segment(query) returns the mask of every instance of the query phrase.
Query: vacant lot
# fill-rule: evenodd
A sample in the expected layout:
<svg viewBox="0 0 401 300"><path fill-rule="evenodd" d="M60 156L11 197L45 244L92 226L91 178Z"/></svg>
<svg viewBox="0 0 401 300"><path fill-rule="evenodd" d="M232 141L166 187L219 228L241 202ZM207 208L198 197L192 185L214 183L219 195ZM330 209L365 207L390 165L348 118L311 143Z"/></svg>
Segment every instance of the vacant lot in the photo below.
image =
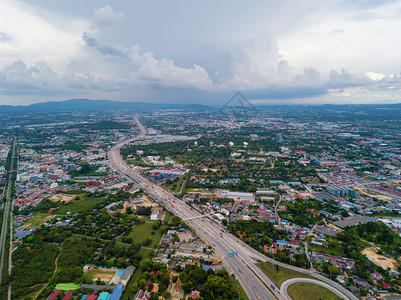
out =
<svg viewBox="0 0 401 300"><path fill-rule="evenodd" d="M39 213L30 220L24 224L24 226L29 227L33 227L40 226L46 222L53 217L52 215L45 213Z"/></svg>
<svg viewBox="0 0 401 300"><path fill-rule="evenodd" d="M67 203L71 201L77 196L85 196L83 195L76 195L60 194L56 194L49 198L49 199L54 202L63 202Z"/></svg>
<svg viewBox="0 0 401 300"><path fill-rule="evenodd" d="M96 282L98 278L106 283L109 283L112 278L117 271L117 269L90 269L84 274L83 278L93 282Z"/></svg>
<svg viewBox="0 0 401 300"><path fill-rule="evenodd" d="M125 213L127 208L127 207L131 207L133 209L137 209L138 206L148 206L157 207L159 204L155 202L152 202L148 196L146 195L144 195L140 198L136 198L136 199L144 201L142 203L138 204L133 204L135 205L130 204L130 201L128 200L123 203L123 207L120 211L121 213Z"/></svg>
<svg viewBox="0 0 401 300"><path fill-rule="evenodd" d="M362 255L366 255L371 258L378 264L383 268L385 269L389 268L396 271L398 269L398 265L399 265L395 259L389 258L382 255L380 255L376 253L376 249L373 247L369 247L371 248L366 248L361 251Z"/></svg>
<svg viewBox="0 0 401 300"><path fill-rule="evenodd" d="M274 268L271 262L264 262L262 263L258 263L256 264L278 287L286 280L292 278L314 278L310 276L296 271L294 271L280 266L274 265ZM310 299L308 298L303 298L306 299Z"/></svg>
<svg viewBox="0 0 401 300"><path fill-rule="evenodd" d="M104 198L90 197L83 196L78 200L74 200L63 206L54 212L56 214L65 214L68 212L75 213L83 211L88 211L92 209L105 200Z"/></svg>
<svg viewBox="0 0 401 300"><path fill-rule="evenodd" d="M301 283L294 283L288 287L288 293L292 300L302 300L306 299L311 300L318 300L322 299L329 300L336 300L341 299L336 295L332 292L316 284L300 282Z"/></svg>

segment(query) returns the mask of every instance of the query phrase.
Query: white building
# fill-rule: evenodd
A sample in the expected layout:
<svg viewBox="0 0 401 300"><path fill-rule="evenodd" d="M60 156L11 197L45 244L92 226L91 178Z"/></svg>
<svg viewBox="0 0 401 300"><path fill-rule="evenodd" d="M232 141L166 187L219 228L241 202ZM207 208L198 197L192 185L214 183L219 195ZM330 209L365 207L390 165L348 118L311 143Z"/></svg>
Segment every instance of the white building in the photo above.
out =
<svg viewBox="0 0 401 300"><path fill-rule="evenodd" d="M253 201L255 200L254 195L253 193L241 192L232 192L228 191L224 193L223 192L223 196L229 199L233 199L234 200L243 202L244 201L248 202Z"/></svg>
<svg viewBox="0 0 401 300"><path fill-rule="evenodd" d="M225 219L225 218L222 214L218 213L214 214L213 217L214 217L221 221Z"/></svg>
<svg viewBox="0 0 401 300"><path fill-rule="evenodd" d="M159 219L161 215L161 214L160 210L156 209L154 210L153 210L150 216L150 220L159 220Z"/></svg>

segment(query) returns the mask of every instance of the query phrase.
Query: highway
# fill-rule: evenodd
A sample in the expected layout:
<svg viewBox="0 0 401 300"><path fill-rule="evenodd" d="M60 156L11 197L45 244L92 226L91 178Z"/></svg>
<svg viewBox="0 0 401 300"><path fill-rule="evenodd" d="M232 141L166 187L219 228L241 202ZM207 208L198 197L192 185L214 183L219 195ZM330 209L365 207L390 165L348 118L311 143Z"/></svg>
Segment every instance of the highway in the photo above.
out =
<svg viewBox="0 0 401 300"><path fill-rule="evenodd" d="M8 178L6 195L5 199L3 219L1 231L0 242L0 253L1 251L0 260L0 285L3 278L3 272L4 260L6 249L8 245L7 238L9 219L11 209L10 208L12 204L10 199L13 181L14 163L16 146L17 142L16 143L16 138L14 138L11 159L10 169L8 174ZM8 272L10 273L11 269L11 256L9 256L9 268ZM10 231L10 236L12 233Z"/></svg>
<svg viewBox="0 0 401 300"><path fill-rule="evenodd" d="M131 142L144 137L146 133L146 129L136 116L135 121L140 131L138 135L132 138L117 144L109 150L108 155L111 165L117 172L128 180L135 183L146 192L154 199L193 228L196 232L206 243L210 244L221 257L224 267L235 275L250 299L285 299L279 290L270 288L273 283L255 264L255 262L262 261L269 261L284 267L296 270L314 277L325 282L335 288L340 290L351 299L357 299L352 293L337 283L313 272L275 261L260 253L231 234L223 231L225 230L213 220L203 216L201 213L193 209L184 202L162 188L154 184L133 170L125 163L120 154L120 149L125 145ZM236 251L237 255L230 255L228 254Z"/></svg>
<svg viewBox="0 0 401 300"><path fill-rule="evenodd" d="M108 155L112 167L131 182L134 182L154 199L174 214L186 221L206 243L210 244L220 256L225 267L228 271L234 273L238 280L250 299L283 299L280 294L269 289L265 283L260 280L256 274L258 273L263 276L265 276L255 265L248 255L236 247L235 242L230 241L230 237L226 242L225 234L221 230L222 228L209 219L205 218L198 212L165 190L146 179L134 171L125 163L120 155L120 148L131 142L144 137L146 133L144 126L140 123L138 118L134 119L140 131L139 135L118 144L109 150ZM268 278L265 282L269 285L272 284ZM238 255L228 255L233 252L238 252Z"/></svg>

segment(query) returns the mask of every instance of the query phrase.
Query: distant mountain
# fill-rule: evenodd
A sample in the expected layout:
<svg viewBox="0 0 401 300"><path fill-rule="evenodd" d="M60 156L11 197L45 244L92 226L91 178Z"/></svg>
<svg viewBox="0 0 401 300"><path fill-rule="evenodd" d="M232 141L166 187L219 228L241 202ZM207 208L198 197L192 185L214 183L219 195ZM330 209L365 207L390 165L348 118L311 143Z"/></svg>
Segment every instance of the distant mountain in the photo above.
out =
<svg viewBox="0 0 401 300"><path fill-rule="evenodd" d="M69 99L71 100L59 101L54 101L41 103L37 103L25 106L0 105L0 113L7 114L12 114L34 112L48 112L71 111L98 112L115 110L113 111L120 111L124 110L129 111L140 111L164 109L175 109L191 111L202 111L211 110L216 109L210 106L195 104L162 104L138 102L125 102L105 100L75 99Z"/></svg>

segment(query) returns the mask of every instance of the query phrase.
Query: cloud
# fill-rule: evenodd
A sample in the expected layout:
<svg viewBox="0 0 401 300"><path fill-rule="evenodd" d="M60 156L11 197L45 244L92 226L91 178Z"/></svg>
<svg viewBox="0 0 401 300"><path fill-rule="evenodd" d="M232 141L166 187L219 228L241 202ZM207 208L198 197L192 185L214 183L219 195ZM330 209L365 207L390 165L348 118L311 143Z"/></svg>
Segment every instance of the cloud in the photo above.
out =
<svg viewBox="0 0 401 300"><path fill-rule="evenodd" d="M125 15L121 12L117 12L113 10L113 8L108 5L107 5L95 10L93 15L94 19L96 25L100 27L109 25L119 20L125 19Z"/></svg>
<svg viewBox="0 0 401 300"><path fill-rule="evenodd" d="M57 73L44 62L39 62L28 67L25 62L18 60L4 67L0 72L0 91L4 94L34 94L38 95L43 94L68 94L73 91L87 89L98 89L101 87L95 84L92 76L86 75L81 76L74 74L70 75L60 74Z"/></svg>
<svg viewBox="0 0 401 300"><path fill-rule="evenodd" d="M88 47L91 47L96 49L101 53L107 56L118 58L127 58L129 54L129 52L126 48L118 46L111 46L99 45L97 40L89 33L85 31L82 35L82 38L85 43Z"/></svg>
<svg viewBox="0 0 401 300"><path fill-rule="evenodd" d="M154 12L154 3L126 1L115 8L93 1L56 2L49 0L34 2L16 1L0 1L0 11L7 11L0 20L0 99L9 101L3 94L65 94L70 93L109 96L113 99L131 99L131 95L139 95L143 99L172 99L178 102L204 98L223 102L239 89L252 99L284 99L338 97L363 99L363 94L378 100L377 95L393 95L392 99L399 99L394 91L400 91L400 66L395 63L401 59L401 40L397 39L393 29L401 26L401 3L397 1L366 0L356 1L333 1L325 3L315 0L294 3L288 0L277 3L273 1L258 1L251 5L238 0L233 0L227 8L225 3L206 0L200 5L191 2L173 3L155 0L160 9Z"/></svg>
<svg viewBox="0 0 401 300"><path fill-rule="evenodd" d="M85 32L82 37L87 47L95 49L106 58L111 58L120 60L121 68L128 72L130 81L128 84L132 84L141 86L146 85L152 85L182 87L191 87L203 89L209 89L213 84L205 69L195 64L190 68L185 68L175 65L174 61L165 58L161 59L157 59L152 52L140 53L140 46L134 45L129 48L113 45L104 45L100 43L89 33Z"/></svg>
<svg viewBox="0 0 401 300"><path fill-rule="evenodd" d="M10 40L10 38L6 33L2 32L0 32L0 41L2 42L6 42Z"/></svg>

